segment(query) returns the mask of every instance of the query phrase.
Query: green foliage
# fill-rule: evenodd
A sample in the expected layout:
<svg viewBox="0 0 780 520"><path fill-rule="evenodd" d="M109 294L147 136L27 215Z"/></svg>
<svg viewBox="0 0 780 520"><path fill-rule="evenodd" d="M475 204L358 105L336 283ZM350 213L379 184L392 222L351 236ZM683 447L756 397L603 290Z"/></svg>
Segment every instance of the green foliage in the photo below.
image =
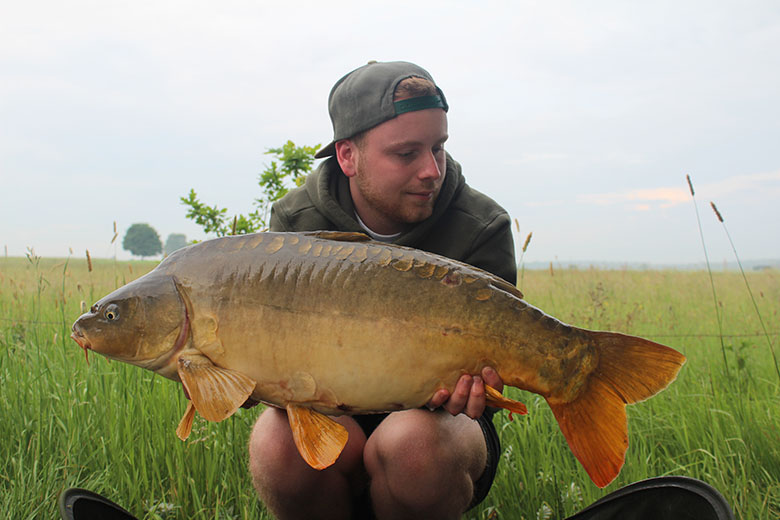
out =
<svg viewBox="0 0 780 520"><path fill-rule="evenodd" d="M181 202L189 207L186 217L201 226L206 233L214 233L218 236L252 233L268 227L271 205L281 198L292 188L302 185L306 176L312 169L315 154L319 146L297 146L289 139L282 147L267 149L266 154L274 155L277 160L273 160L259 176L258 184L262 191L260 196L254 200L255 209L245 215L236 213L231 220L227 215L228 209L210 206L200 201L195 191L191 189L187 197L180 197Z"/></svg>
<svg viewBox="0 0 780 520"><path fill-rule="evenodd" d="M144 257L156 255L162 252L162 243L158 234L151 226L145 223L137 223L130 226L123 240L123 249L130 251L134 255Z"/></svg>
<svg viewBox="0 0 780 520"><path fill-rule="evenodd" d="M164 247L164 254L169 255L173 252L187 245L186 236L185 234L171 233L167 238Z"/></svg>

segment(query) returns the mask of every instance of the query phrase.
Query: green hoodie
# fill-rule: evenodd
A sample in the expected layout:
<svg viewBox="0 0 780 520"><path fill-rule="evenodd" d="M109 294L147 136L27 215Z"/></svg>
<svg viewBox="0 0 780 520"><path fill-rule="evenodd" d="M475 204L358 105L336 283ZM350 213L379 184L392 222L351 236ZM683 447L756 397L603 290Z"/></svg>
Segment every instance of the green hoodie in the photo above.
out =
<svg viewBox="0 0 780 520"><path fill-rule="evenodd" d="M399 245L413 247L467 263L501 277L516 285L517 270L510 219L506 211L490 198L468 186L457 162L448 153L445 179L431 216L400 235L394 242ZM270 226L271 231L305 231L328 230L365 232L356 219L347 177L343 173L334 157L320 164L316 171L308 176L304 185L291 191L273 205Z"/></svg>

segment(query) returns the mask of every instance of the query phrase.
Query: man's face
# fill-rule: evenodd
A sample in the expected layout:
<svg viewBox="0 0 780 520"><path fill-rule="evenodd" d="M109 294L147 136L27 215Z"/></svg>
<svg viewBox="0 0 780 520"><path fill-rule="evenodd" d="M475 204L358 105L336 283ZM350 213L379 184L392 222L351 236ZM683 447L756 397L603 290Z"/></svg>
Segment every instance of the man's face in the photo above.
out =
<svg viewBox="0 0 780 520"><path fill-rule="evenodd" d="M446 159L444 144L448 137L446 113L441 109L435 108L404 113L366 132L358 147L354 142L347 143L351 149L346 164L339 158L345 173L350 179L350 188L354 204L360 217L369 228L380 234L390 234L402 231L409 225L422 221L430 216L442 185L446 170Z"/></svg>

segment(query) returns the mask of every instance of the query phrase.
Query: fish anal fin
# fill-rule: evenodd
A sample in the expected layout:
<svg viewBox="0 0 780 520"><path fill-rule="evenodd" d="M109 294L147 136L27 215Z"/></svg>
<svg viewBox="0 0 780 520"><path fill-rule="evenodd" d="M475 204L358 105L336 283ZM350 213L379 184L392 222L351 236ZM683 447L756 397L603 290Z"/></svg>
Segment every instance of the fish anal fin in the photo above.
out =
<svg viewBox="0 0 780 520"><path fill-rule="evenodd" d="M299 452L308 465L317 470L322 470L332 465L337 460L348 440L348 432L342 425L325 415L306 407L292 404L286 406L289 422L292 432L294 441Z"/></svg>
<svg viewBox="0 0 780 520"><path fill-rule="evenodd" d="M192 402L188 401L187 407L185 412L176 430L177 437L184 442L188 438L191 432L192 427L196 410Z"/></svg>
<svg viewBox="0 0 780 520"><path fill-rule="evenodd" d="M255 382L240 372L215 366L207 357L200 355L182 355L178 361L178 374L195 408L207 421L221 421L232 415L248 399L255 387Z"/></svg>
<svg viewBox="0 0 780 520"><path fill-rule="evenodd" d="M560 428L572 452L582 465L594 483L601 488L609 484L618 474L623 466L628 445L628 436L625 403L609 386L597 378L592 378L588 386L576 400L566 403L548 402L558 422Z"/></svg>
<svg viewBox="0 0 780 520"><path fill-rule="evenodd" d="M496 407L507 409L512 413L516 413L520 415L526 415L528 412L526 407L523 403L507 398L495 389L485 384L486 400L486 405Z"/></svg>
<svg viewBox="0 0 780 520"><path fill-rule="evenodd" d="M358 232L327 231L326 231L317 231L313 232L304 233L304 234L318 238L338 241L351 242L356 242L371 241L370 237L364 233Z"/></svg>

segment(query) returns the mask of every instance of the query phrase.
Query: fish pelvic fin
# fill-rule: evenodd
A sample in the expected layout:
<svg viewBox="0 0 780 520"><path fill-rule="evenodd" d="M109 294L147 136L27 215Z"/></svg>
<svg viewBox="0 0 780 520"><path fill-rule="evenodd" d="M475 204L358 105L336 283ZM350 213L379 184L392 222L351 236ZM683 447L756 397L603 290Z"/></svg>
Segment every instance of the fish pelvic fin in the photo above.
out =
<svg viewBox="0 0 780 520"><path fill-rule="evenodd" d="M185 412L176 430L176 434L179 439L183 441L187 440L191 432L193 424L196 409L195 408L191 401L188 401L187 407Z"/></svg>
<svg viewBox="0 0 780 520"><path fill-rule="evenodd" d="M245 402L255 388L255 382L240 372L215 366L209 359L202 355L185 354L179 357L178 364L178 374L194 407L208 421L221 421L229 417Z"/></svg>
<svg viewBox="0 0 780 520"><path fill-rule="evenodd" d="M348 440L348 433L346 428L331 418L307 407L292 404L288 404L286 408L289 422L292 432L294 441L299 452L308 465L317 470L322 470L332 465L337 460Z"/></svg>
<svg viewBox="0 0 780 520"><path fill-rule="evenodd" d="M547 396L548 402L573 453L596 485L603 488L615 479L624 463L628 444L628 433L625 406L649 398L667 387L675 378L685 360L683 355L671 348L641 338L610 332L585 331L593 340L599 353L599 364L587 381L583 389L573 401L563 402Z"/></svg>
<svg viewBox="0 0 780 520"><path fill-rule="evenodd" d="M487 385L485 385L486 399L486 405L489 406L503 408L508 410L512 413L516 413L520 415L526 415L528 412L526 407L523 403L508 398L504 396L494 388Z"/></svg>

